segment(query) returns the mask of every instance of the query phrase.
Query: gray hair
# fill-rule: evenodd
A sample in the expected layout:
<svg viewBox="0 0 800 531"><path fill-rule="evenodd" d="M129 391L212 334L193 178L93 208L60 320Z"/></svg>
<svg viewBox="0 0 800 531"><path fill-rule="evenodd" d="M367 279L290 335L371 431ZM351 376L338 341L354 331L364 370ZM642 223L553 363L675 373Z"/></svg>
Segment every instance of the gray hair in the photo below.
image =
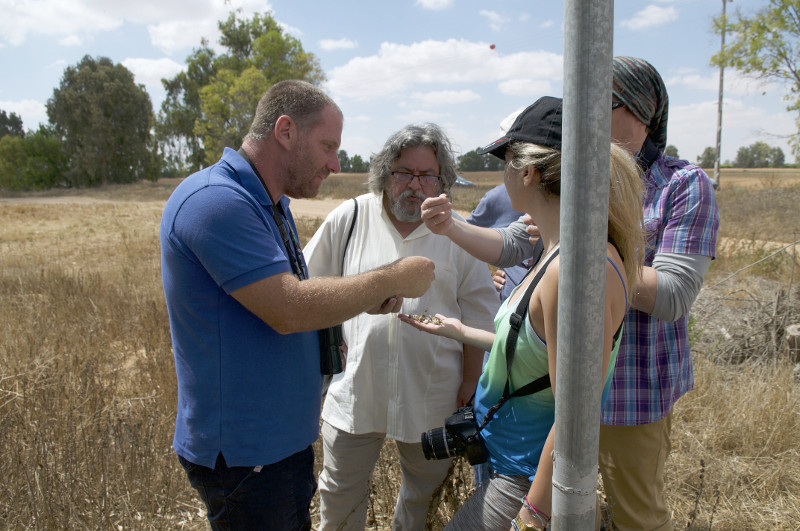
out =
<svg viewBox="0 0 800 531"><path fill-rule="evenodd" d="M336 103L320 89L307 82L298 80L289 80L276 83L266 91L258 103L253 121L245 138L252 140L262 140L268 136L274 128L278 118L283 115L291 117L298 125L301 130L307 130L318 122L321 112L324 108L329 106L337 110L341 117L342 112Z"/></svg>
<svg viewBox="0 0 800 531"><path fill-rule="evenodd" d="M440 167L441 185L441 192L448 194L456 179L455 161L452 151L451 142L439 126L432 123L423 123L406 126L389 137L381 151L373 156L370 162L370 172L368 183L370 191L381 196L386 187L386 182L392 171L392 164L400 157L403 150L408 148L422 146L430 147L435 154Z"/></svg>

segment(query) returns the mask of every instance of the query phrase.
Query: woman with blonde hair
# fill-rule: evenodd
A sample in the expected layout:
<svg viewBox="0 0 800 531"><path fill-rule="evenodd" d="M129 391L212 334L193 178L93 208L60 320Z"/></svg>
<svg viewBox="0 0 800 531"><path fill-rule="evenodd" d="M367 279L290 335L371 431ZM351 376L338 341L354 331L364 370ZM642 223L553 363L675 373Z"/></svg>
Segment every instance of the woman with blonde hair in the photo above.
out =
<svg viewBox="0 0 800 531"><path fill-rule="evenodd" d="M502 305L495 318L496 334L464 326L459 320L438 315L442 323L421 322L403 313L399 318L418 329L483 348L492 352L479 380L474 403L474 413L490 471L488 480L483 482L449 523L447 529L543 529L548 525L551 505L555 402L560 221L562 100L544 96L520 114L505 136L480 151L505 159L504 180L513 209L529 213L540 232L544 250L535 266ZM641 199L642 183L635 161L621 148L611 144L611 160L602 374L597 375L596 385L603 387L603 400L607 394L619 345L623 319L629 305L633 283L640 271L644 246ZM423 218L431 231L453 238L452 230L488 246L492 254L501 252L504 240L498 232L458 222L437 207L435 197L423 203Z"/></svg>

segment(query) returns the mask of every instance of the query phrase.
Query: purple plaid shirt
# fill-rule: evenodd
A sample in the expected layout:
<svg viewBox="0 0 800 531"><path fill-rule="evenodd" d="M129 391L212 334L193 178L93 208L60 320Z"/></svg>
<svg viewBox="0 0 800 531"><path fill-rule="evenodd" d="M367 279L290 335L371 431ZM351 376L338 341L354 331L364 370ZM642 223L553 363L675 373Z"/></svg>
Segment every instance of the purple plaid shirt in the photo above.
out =
<svg viewBox="0 0 800 531"><path fill-rule="evenodd" d="M609 395L602 408L602 423L614 425L637 425L655 422L667 416L676 401L685 393L693 389L694 381L687 329L688 314L674 322L667 322L631 308L625 317L623 335ZM685 161L665 156L662 152L645 175L644 217L647 243L644 265L651 266L657 253L699 254L714 257L719 223L719 214L711 181L701 168Z"/></svg>

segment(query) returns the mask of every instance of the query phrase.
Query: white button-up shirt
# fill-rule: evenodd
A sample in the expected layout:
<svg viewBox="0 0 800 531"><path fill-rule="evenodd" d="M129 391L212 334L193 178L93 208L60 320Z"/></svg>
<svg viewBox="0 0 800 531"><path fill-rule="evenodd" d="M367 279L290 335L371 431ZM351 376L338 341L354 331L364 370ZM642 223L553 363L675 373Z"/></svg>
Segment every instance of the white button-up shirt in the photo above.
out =
<svg viewBox="0 0 800 531"><path fill-rule="evenodd" d="M348 351L345 371L333 377L324 402L322 416L325 421L341 430L357 434L378 432L399 441L419 443L421 433L444 424L444 419L456 410L458 390L462 380L463 345L457 341L428 334L401 322L395 314L377 315L363 313L344 323L343 329ZM432 234L423 223L404 239L396 230L383 206L382 197L370 193L358 197L357 223L348 244L342 273L342 255L354 210L352 201L347 201L331 212L303 250L312 276L350 275L364 272L407 256L425 256L435 261L435 279L430 288L421 298L403 300L402 313L440 315L459 318L465 325L494 331L493 319L499 306L499 299L486 264L476 259L444 236Z"/></svg>

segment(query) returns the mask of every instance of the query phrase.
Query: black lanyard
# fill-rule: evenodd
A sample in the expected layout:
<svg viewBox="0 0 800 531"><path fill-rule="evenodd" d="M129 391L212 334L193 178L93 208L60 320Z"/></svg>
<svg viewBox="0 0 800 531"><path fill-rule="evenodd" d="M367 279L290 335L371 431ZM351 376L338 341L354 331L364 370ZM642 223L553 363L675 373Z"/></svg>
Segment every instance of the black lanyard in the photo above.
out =
<svg viewBox="0 0 800 531"><path fill-rule="evenodd" d="M244 150L241 148L237 151L241 157L247 161L251 168L259 179L270 201L272 208L272 215L280 234L294 274L301 280L308 278L308 273L304 258L300 249L300 244L296 233L292 230L287 230L286 223L283 222L285 218L288 224L288 218L280 202L275 203L272 199L269 191L254 164Z"/></svg>

